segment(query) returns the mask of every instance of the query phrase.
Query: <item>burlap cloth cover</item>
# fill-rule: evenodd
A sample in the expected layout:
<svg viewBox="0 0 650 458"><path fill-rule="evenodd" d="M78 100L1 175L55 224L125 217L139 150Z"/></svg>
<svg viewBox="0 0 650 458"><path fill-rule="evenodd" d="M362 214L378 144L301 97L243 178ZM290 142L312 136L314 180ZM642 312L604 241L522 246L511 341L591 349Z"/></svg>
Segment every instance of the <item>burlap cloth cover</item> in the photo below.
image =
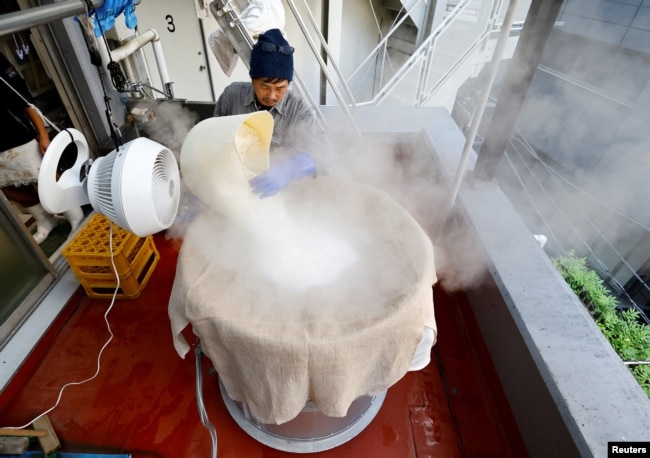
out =
<svg viewBox="0 0 650 458"><path fill-rule="evenodd" d="M378 394L397 382L408 370L425 325L437 333L433 307L432 286L436 280L432 243L415 220L386 194L373 188L329 177L320 177L295 183L282 194L288 215L297 223L317 224L323 229L350 242L358 254L358 260L330 284L298 291L278 286L256 269L250 235L210 210L199 215L188 228L179 256L169 309L175 348L182 358L190 348L181 333L189 323L200 339L202 348L218 372L230 398L247 404L253 417L263 423L281 424L294 418L310 399L326 415L338 417L346 415L349 406L358 396Z"/></svg>

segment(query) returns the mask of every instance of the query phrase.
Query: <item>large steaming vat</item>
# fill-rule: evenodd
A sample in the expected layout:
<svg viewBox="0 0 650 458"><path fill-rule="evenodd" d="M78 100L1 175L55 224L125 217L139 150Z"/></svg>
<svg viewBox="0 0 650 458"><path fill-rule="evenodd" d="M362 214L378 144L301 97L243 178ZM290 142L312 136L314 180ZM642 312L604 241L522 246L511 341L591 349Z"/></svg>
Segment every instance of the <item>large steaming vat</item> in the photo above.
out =
<svg viewBox="0 0 650 458"><path fill-rule="evenodd" d="M219 175L225 161L209 157L208 146L219 145L219 133L225 131L208 125L194 140L192 130L186 143L196 149L205 149L206 161L180 163L186 178L201 173L201 182L186 183L207 206L188 226L179 257L169 308L176 349L182 356L190 349L180 333L189 323L200 339L202 349L219 373L224 399L233 417L251 436L275 448L297 452L316 451L337 446L358 434L372 419L380 407L386 391L408 371L426 366L436 333L431 285L436 281L432 243L414 219L384 192L353 182L325 176L293 183L279 198L249 200L237 183L224 184L224 179L209 178L209 163L216 164L214 174ZM216 187L221 192L228 191L227 199L211 199ZM236 160L228 162L229 173L236 169ZM238 150L234 141L225 149Z"/></svg>

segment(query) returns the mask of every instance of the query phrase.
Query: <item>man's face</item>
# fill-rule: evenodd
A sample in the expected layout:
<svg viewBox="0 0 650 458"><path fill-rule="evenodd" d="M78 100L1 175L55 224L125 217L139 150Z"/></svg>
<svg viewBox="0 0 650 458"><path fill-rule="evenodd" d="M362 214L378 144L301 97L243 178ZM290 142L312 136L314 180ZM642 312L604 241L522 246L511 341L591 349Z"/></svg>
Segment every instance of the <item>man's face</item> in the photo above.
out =
<svg viewBox="0 0 650 458"><path fill-rule="evenodd" d="M284 97L289 87L289 81L285 80L268 80L264 78L256 78L252 80L253 89L258 102L267 107L273 107Z"/></svg>

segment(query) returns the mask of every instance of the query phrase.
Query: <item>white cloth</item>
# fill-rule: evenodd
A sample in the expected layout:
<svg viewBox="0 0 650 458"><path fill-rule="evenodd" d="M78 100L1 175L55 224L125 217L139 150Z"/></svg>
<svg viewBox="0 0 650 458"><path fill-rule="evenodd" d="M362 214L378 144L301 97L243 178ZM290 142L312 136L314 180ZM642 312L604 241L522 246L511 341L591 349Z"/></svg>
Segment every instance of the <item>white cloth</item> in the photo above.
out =
<svg viewBox="0 0 650 458"><path fill-rule="evenodd" d="M202 19L207 18L209 15L209 6L210 0L194 0L196 13L197 14L197 18Z"/></svg>
<svg viewBox="0 0 650 458"><path fill-rule="evenodd" d="M9 186L19 186L31 183L37 183L42 161L39 144L35 139L27 143L0 153L0 187Z"/></svg>
<svg viewBox="0 0 650 458"><path fill-rule="evenodd" d="M278 29L283 30L285 25L285 12L281 0L250 0L248 5L241 13L240 20L255 41L259 35L271 29ZM238 57L230 40L223 29L219 26L208 38L208 43L219 64L226 75L230 76L238 61Z"/></svg>
<svg viewBox="0 0 650 458"><path fill-rule="evenodd" d="M437 332L434 315L432 286L436 280L432 243L414 219L385 193L369 187L327 176L294 182L282 195L288 214L297 225L315 224L327 234L349 242L358 255L358 260L329 283L304 290L291 290L271 280L255 262L256 249L250 233L228 223L210 210L205 211L189 226L180 253L169 305L169 312L175 348L182 358L190 349L181 332L190 324L200 339L202 348L218 372L229 396L236 401L245 402L254 418L263 423L284 423L298 415L309 399L327 416L342 417L358 396L378 394L396 383L410 369L417 351L430 352ZM428 342L419 348L425 327L430 329ZM309 262L303 269L328 269Z"/></svg>

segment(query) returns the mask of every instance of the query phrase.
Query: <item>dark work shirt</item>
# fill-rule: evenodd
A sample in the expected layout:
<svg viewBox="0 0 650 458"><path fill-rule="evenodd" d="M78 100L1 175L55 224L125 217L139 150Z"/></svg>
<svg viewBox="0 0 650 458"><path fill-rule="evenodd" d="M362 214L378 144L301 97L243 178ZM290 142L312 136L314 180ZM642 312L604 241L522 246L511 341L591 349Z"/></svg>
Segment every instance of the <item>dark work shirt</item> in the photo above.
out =
<svg viewBox="0 0 650 458"><path fill-rule="evenodd" d="M2 126L0 137L0 153L11 148L25 144L38 137L31 123L25 113L25 110L34 100L29 91L25 82L21 76L6 57L0 53L0 87L0 126ZM20 93L29 103L24 100L5 83L8 83Z"/></svg>

